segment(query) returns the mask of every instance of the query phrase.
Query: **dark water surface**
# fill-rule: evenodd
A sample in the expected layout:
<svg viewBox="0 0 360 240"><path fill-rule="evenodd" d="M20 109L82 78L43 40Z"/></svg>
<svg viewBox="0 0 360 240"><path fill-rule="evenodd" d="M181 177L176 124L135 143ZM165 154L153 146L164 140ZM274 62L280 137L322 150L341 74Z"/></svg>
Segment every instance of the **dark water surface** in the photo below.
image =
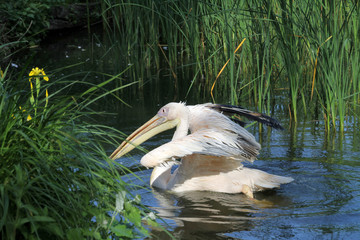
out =
<svg viewBox="0 0 360 240"><path fill-rule="evenodd" d="M260 169L270 173L292 177L296 180L276 191L255 194L255 200L250 199L241 194L230 194L206 192L194 192L177 194L149 189L149 182L151 171L142 168L136 172L140 177L124 176L124 181L141 186L134 191L140 195L144 204L157 212L164 220L164 225L176 238L189 239L360 239L360 149L359 145L360 139L358 123L350 122L343 136L326 134L321 123L303 120L295 127L290 128L286 107L280 107L273 114L285 127L285 131L269 131L266 127L262 134L258 134L258 127L254 126L249 129L263 146L257 161L246 166ZM106 48L94 38L75 35L53 38L51 42L42 44L39 48L31 50L36 54L33 60L34 65L50 70L83 61L87 63L72 71L82 71L121 72L124 66L114 69L114 65L109 65L111 55L105 55ZM158 75L166 80L157 80L157 85L144 76L145 87L142 91L132 90L126 93L128 103L134 107L129 109L120 103L103 106L107 111L117 112L117 116L107 119L108 123L128 134L152 117L162 105L173 100L169 93L172 86L168 74ZM166 132L148 141L144 146L148 151L170 140L172 132ZM118 160L124 165L136 170L143 152L134 150L131 158L125 157ZM168 235L155 227L152 232L155 238L168 239ZM196 95L185 99L190 103L196 103ZM183 95L179 94L174 100L185 100ZM152 91L157 92L155 97Z"/></svg>

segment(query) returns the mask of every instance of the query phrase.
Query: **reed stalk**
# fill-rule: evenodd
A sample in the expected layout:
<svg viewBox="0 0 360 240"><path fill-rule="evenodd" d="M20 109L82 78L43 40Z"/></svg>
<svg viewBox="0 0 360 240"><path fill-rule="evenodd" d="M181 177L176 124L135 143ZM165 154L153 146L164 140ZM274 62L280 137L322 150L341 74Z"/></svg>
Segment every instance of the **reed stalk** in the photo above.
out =
<svg viewBox="0 0 360 240"><path fill-rule="evenodd" d="M190 93L190 88L205 93L205 101L211 98L215 101L252 104L260 111L270 111L270 100L274 98L273 90L279 88L284 89L283 96L288 99L289 116L295 123L299 121L298 117L307 114L308 107L316 104L322 113L325 122L330 121L332 126L339 123L340 132L350 105L356 108L360 93L358 58L359 60L359 38L358 33L359 3L349 1L345 2L299 1L295 2L282 0L264 2L256 0L244 1L197 1L193 0L179 1L149 1L125 0L115 3L107 0L108 6L103 12L109 35L115 35L122 53L126 51L128 55L123 58L135 65L132 71L134 80L142 79L141 65L145 62L151 71L158 71L165 65L172 77L174 92L179 93L179 87L188 87L187 97ZM194 72L196 77L183 80L181 86L178 77L184 71ZM244 38L249 39L239 52L234 53L234 49ZM346 90L333 90L333 83ZM335 52L330 52L329 43ZM347 83L340 84L340 78ZM144 83L139 80L139 88ZM221 78L217 75L221 70ZM221 69L227 63L226 69ZM327 130L331 126L326 124Z"/></svg>

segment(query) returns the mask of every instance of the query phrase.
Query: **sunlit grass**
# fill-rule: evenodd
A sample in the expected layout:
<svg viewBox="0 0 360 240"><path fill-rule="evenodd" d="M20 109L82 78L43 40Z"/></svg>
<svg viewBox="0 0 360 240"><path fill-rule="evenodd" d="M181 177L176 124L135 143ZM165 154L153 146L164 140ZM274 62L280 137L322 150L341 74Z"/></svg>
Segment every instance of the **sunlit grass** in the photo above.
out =
<svg viewBox="0 0 360 240"><path fill-rule="evenodd" d="M135 238L147 236L148 232L144 227L142 221L153 224L154 220L142 204L138 196L133 196L128 191L128 186L121 179L121 173L128 171L109 159L104 148L122 140L122 134L109 127L93 123L89 117L98 113L90 108L95 100L110 94L111 92L104 93L101 89L105 84L109 84L111 80L98 85L92 84L85 81L70 82L51 79L51 74L47 75L49 82L43 82L31 90L28 76L11 72L6 69L1 72L0 85L0 158L0 225L1 239L101 239L110 237ZM75 85L81 85L84 93L64 96ZM49 90L49 95L44 94Z"/></svg>

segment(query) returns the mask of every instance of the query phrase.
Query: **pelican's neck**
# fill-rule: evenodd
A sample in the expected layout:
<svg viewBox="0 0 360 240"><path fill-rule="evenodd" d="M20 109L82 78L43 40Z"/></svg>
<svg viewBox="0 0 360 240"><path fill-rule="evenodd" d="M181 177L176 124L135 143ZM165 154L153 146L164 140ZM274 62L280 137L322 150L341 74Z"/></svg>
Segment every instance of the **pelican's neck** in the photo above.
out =
<svg viewBox="0 0 360 240"><path fill-rule="evenodd" d="M176 128L176 130L173 136L172 140L175 140L183 137L187 135L188 135L189 127L189 121L190 113L187 107L184 106L184 111L180 115L181 117L179 123Z"/></svg>
<svg viewBox="0 0 360 240"><path fill-rule="evenodd" d="M166 166L162 165L154 167L150 179L150 185L161 189L167 189L168 185L169 182L172 176L171 171L172 165L174 164L167 164Z"/></svg>
<svg viewBox="0 0 360 240"><path fill-rule="evenodd" d="M169 189L169 183L171 179L175 177L175 174L171 174L171 168L175 164L171 162L167 162L167 164L154 167L150 180L150 185L156 187L163 189ZM180 119L179 123L176 128L176 130L171 141L179 139L187 135L188 135L189 127L189 121L190 113L187 107L185 105L180 115Z"/></svg>

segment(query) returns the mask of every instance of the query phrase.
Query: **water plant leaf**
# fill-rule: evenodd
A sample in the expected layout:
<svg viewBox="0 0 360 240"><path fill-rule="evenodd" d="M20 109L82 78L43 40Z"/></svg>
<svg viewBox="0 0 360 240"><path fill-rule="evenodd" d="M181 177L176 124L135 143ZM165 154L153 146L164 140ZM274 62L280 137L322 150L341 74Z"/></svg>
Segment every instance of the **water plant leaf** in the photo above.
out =
<svg viewBox="0 0 360 240"><path fill-rule="evenodd" d="M134 236L132 231L125 226L127 225L122 225L118 224L116 225L112 227L111 226L111 231L118 237L120 237L133 238Z"/></svg>
<svg viewBox="0 0 360 240"><path fill-rule="evenodd" d="M215 102L215 100L213 95L213 91L216 83L219 77L224 70L227 65L230 61L230 59L228 59L221 69L216 77L216 78L213 83L211 89L211 91L210 91L213 102L214 104ZM244 38L237 47L234 52L234 54L238 51L243 44L245 42L246 38Z"/></svg>

